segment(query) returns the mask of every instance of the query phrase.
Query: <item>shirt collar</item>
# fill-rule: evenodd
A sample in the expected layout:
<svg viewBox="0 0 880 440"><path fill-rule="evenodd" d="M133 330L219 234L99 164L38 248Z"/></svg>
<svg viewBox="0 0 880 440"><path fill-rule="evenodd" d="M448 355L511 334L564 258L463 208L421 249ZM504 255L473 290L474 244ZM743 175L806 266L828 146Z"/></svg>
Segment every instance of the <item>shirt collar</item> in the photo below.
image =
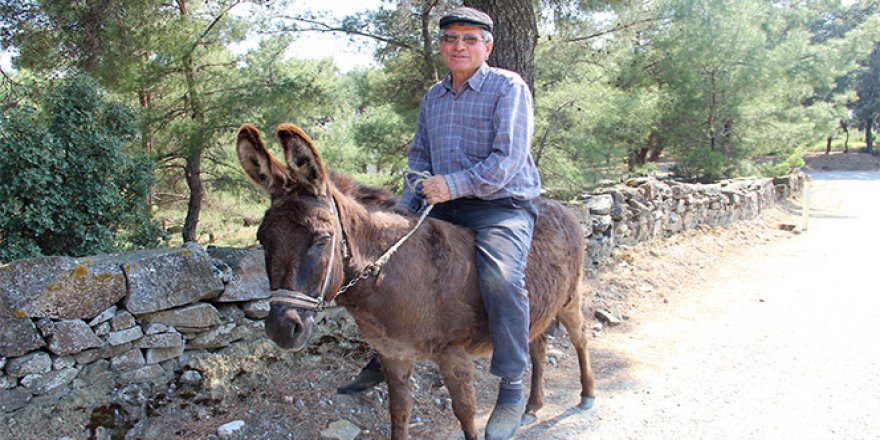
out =
<svg viewBox="0 0 880 440"><path fill-rule="evenodd" d="M474 74L463 84L468 86L475 91L479 92L491 68L484 61ZM447 92L453 92L451 73L446 76L442 82L442 84L445 88Z"/></svg>

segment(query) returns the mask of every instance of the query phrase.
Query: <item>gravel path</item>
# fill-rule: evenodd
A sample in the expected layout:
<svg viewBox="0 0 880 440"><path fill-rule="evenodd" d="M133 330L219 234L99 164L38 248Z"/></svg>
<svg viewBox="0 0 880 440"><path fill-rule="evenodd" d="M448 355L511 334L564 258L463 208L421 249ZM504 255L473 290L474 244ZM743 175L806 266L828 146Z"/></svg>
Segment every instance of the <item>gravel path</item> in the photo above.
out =
<svg viewBox="0 0 880 440"><path fill-rule="evenodd" d="M878 277L880 171L864 172L830 172L814 174L810 194L810 215L807 232L724 254L724 258L707 261L697 282L687 282L655 305L635 311L629 331L607 333L592 344L598 396L594 410L578 414L569 409L576 402L574 393L563 391L567 383L548 384L548 402L537 423L523 428L518 438L533 439L833 439L880 439L880 289Z"/></svg>

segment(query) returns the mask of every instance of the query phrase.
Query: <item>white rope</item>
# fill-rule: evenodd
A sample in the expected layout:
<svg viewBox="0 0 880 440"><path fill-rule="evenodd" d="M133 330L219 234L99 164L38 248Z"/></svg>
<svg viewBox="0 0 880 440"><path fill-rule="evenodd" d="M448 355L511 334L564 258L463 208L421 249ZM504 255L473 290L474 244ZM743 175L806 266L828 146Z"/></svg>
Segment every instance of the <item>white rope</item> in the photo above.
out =
<svg viewBox="0 0 880 440"><path fill-rule="evenodd" d="M404 182L408 187L413 195L417 195L418 191L417 189L418 185L432 176L432 174L428 171L418 171L410 170L405 173L405 178ZM417 177L410 183L409 176L413 176Z"/></svg>
<svg viewBox="0 0 880 440"><path fill-rule="evenodd" d="M377 272L403 244L407 240L410 238L424 221L432 209L434 205L428 203L422 210L421 214L415 226L405 235L382 255L373 265ZM417 194L417 189L418 185L431 176L431 172L425 171L421 172L411 170L406 173L405 182L414 196ZM410 175L418 177L411 182L408 178Z"/></svg>
<svg viewBox="0 0 880 440"><path fill-rule="evenodd" d="M424 207L418 220L413 228L392 246L378 259L372 264L366 267L357 277L353 278L346 284L340 288L336 295L337 297L342 294L362 280L371 277L375 277L391 257L415 232L428 216L434 205L429 204ZM417 178L412 182L405 178L405 182L414 195L417 194L416 187L423 181L431 176L430 172L419 172L410 170L406 174L407 177L414 174Z"/></svg>
<svg viewBox="0 0 880 440"><path fill-rule="evenodd" d="M381 269L390 258L404 243L409 237L415 233L415 232L424 221L434 206L429 204L423 210L415 226L405 235L382 255L373 265L377 269Z"/></svg>

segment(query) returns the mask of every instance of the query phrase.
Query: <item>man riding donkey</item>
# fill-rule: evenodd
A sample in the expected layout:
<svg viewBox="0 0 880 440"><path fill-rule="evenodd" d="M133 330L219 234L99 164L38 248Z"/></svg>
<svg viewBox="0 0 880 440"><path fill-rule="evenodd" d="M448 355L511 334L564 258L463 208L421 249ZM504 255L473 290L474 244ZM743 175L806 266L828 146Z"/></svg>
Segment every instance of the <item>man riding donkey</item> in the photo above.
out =
<svg viewBox="0 0 880 440"><path fill-rule="evenodd" d="M528 362L529 302L524 280L524 272L538 213L532 200L540 194L540 178L530 152L533 118L532 96L526 83L516 73L487 66L486 61L493 48L493 22L487 14L473 8L464 7L451 10L440 19L440 53L451 74L428 90L422 101L414 139L407 155L411 170L433 174L420 184L420 195L406 189L399 204L416 213L425 201L434 206L430 216L470 228L476 233L476 259L480 292L487 312L493 349L490 372L500 378L498 397L486 428L486 439L509 439L516 432L527 403L523 394L523 378ZM340 387L337 392L344 394L365 391L385 380L378 359L375 355L354 380Z"/></svg>

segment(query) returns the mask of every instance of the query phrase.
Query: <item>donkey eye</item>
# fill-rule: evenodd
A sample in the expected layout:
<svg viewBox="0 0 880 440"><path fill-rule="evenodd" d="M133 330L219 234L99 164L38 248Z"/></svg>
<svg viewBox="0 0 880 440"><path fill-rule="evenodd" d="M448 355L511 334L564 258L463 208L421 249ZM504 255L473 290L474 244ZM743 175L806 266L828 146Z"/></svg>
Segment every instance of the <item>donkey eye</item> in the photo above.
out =
<svg viewBox="0 0 880 440"><path fill-rule="evenodd" d="M320 233L313 238L312 248L316 249L322 249L328 245L331 241L332 237L329 232L323 232L325 233Z"/></svg>

